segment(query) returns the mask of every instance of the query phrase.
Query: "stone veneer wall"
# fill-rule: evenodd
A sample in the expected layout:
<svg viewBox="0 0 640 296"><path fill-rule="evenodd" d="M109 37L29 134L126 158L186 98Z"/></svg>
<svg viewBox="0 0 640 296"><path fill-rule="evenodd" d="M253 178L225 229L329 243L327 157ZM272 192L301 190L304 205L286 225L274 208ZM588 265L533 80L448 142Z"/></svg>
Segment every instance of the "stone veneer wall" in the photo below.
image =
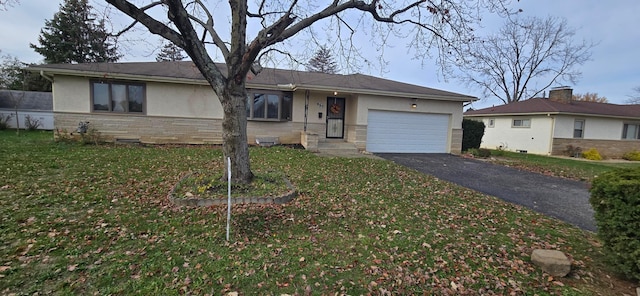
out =
<svg viewBox="0 0 640 296"><path fill-rule="evenodd" d="M166 117L105 114L60 113L56 112L54 116L54 126L59 132L66 131L74 134L80 121L88 121L100 134L104 141L127 140L138 140L143 143L160 144L180 143L187 144L222 144L222 127L220 119L207 119ZM300 144L300 133L303 128L302 123L284 122L257 122L249 121L248 126L248 142L254 145L256 136L277 136L281 144Z"/></svg>
<svg viewBox="0 0 640 296"><path fill-rule="evenodd" d="M640 140L601 140L579 139L553 138L552 155L563 155L566 148L569 145L582 148L582 151L592 148L597 149L602 156L608 158L620 158L629 151L640 150Z"/></svg>
<svg viewBox="0 0 640 296"><path fill-rule="evenodd" d="M366 145L367 127L364 125L347 125L345 128L346 138L347 142L353 143L360 152L366 150Z"/></svg>
<svg viewBox="0 0 640 296"><path fill-rule="evenodd" d="M89 121L91 126L97 129L104 141L127 140L138 140L143 143L156 144L168 144L172 143L191 144L222 144L222 128L220 119L206 119L165 117L110 114L101 114L65 113L55 112L54 117L54 125L56 130L74 133L80 121ZM256 136L276 136L282 144L302 144L303 123L291 122L272 122L248 121L248 142L254 145ZM345 140L355 145L361 151L366 150L366 141L367 127L363 125L346 125L345 130ZM451 154L461 154L462 129L452 129ZM324 124L307 124L307 134L313 134L317 141L322 141L325 137L326 132Z"/></svg>
<svg viewBox="0 0 640 296"><path fill-rule="evenodd" d="M461 154L462 146L463 129L452 129L451 140L450 153L453 154Z"/></svg>

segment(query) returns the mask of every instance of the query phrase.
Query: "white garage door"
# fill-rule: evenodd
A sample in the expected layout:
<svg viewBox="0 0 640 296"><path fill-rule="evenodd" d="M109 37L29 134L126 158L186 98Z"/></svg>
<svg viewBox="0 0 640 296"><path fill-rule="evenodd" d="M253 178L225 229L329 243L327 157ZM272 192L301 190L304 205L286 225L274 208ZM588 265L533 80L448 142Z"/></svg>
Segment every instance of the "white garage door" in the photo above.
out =
<svg viewBox="0 0 640 296"><path fill-rule="evenodd" d="M446 153L448 145L449 115L443 114L431 114L408 112L397 112L389 111L369 110L368 117L366 150L370 152L387 153Z"/></svg>

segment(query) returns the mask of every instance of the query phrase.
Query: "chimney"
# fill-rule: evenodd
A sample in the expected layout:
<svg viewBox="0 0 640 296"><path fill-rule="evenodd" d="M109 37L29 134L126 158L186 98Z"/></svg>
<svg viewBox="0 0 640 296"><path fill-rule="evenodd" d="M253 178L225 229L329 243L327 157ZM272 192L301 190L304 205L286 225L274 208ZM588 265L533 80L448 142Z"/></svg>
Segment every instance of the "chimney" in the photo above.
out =
<svg viewBox="0 0 640 296"><path fill-rule="evenodd" d="M561 87L556 87L552 88L549 92L549 100L565 103L570 104L572 100L572 90L573 89L568 86L559 86Z"/></svg>

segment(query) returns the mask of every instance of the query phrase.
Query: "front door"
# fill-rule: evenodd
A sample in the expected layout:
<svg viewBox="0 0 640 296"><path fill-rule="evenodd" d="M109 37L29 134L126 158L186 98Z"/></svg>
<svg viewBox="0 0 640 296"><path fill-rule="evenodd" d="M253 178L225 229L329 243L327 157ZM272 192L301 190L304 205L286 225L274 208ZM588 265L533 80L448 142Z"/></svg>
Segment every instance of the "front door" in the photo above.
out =
<svg viewBox="0 0 640 296"><path fill-rule="evenodd" d="M327 98L326 134L326 138L344 139L344 128L345 106L345 98L331 97Z"/></svg>

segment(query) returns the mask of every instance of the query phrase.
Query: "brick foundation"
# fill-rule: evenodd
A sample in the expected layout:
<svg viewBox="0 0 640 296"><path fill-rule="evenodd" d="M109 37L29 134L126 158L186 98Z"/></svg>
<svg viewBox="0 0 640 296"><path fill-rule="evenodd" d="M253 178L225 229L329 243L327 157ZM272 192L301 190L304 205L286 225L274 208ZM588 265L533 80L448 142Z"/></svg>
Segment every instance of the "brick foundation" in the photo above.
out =
<svg viewBox="0 0 640 296"><path fill-rule="evenodd" d="M79 122L89 121L91 126L98 131L103 141L111 142L116 141L127 141L154 144L222 144L222 127L220 119L207 119L149 116L124 115L120 114L78 113L68 113L54 112L54 128L61 132L75 133ZM306 144L315 144L317 150L317 142L325 138L325 124L309 124L305 135L303 123L297 122L283 122L249 121L247 126L248 132L248 143L255 144L255 137L277 137L280 144L303 144L303 136L313 135L312 139L306 138ZM366 150L366 143L367 127L363 125L346 125L345 130L345 140L356 145L359 150ZM451 153L460 155L462 135L462 129L452 129Z"/></svg>
<svg viewBox="0 0 640 296"><path fill-rule="evenodd" d="M595 148L605 158L620 158L629 151L640 150L640 140L600 140L580 139L576 139L554 138L553 140L552 155L563 155L568 145L571 145L575 147L580 147L584 151L591 148Z"/></svg>

